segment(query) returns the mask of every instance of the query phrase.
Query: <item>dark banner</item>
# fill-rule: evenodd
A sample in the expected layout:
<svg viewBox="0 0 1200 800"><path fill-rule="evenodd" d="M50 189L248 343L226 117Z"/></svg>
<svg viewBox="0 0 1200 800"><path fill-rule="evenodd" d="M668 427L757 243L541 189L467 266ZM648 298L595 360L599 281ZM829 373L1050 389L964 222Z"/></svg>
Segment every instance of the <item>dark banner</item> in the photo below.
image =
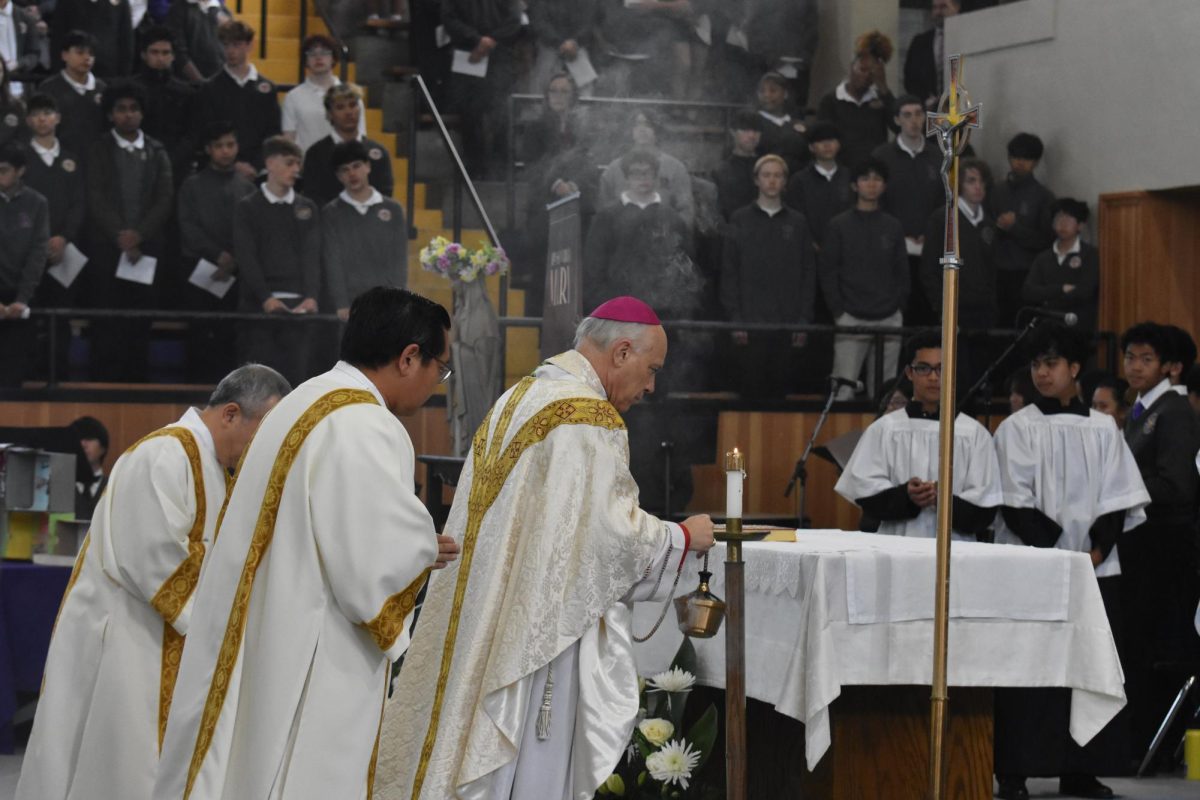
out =
<svg viewBox="0 0 1200 800"><path fill-rule="evenodd" d="M579 195L575 194L547 206L549 225L544 308L541 332L541 357L545 359L571 348L575 329L582 318L582 258Z"/></svg>

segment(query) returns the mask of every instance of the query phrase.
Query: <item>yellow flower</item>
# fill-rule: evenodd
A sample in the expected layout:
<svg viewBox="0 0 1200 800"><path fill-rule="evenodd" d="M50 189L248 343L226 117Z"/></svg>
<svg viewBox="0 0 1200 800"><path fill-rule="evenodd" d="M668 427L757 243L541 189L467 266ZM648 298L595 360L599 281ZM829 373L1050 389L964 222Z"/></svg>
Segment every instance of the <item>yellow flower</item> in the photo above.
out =
<svg viewBox="0 0 1200 800"><path fill-rule="evenodd" d="M674 726L670 721L659 718L653 718L644 720L638 724L638 728L641 733L651 744L657 747L662 745L670 739L674 732Z"/></svg>

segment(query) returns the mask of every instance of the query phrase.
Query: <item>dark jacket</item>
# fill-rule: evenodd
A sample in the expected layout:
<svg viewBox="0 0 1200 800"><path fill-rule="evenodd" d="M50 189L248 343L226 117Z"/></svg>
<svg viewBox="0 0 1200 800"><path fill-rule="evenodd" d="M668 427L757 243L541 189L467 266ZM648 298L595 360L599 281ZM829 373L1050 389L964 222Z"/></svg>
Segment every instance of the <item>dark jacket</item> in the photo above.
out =
<svg viewBox="0 0 1200 800"><path fill-rule="evenodd" d="M888 141L889 127L892 123L894 98L890 93L881 95L875 99L861 105L837 98L836 88L822 97L819 103L817 116L836 125L842 136L838 162L852 167L871 154L875 148Z"/></svg>
<svg viewBox="0 0 1200 800"><path fill-rule="evenodd" d="M1134 456L1152 502L1146 509L1148 524L1191 525L1194 517L1199 479L1194 458L1200 447L1200 431L1194 414L1186 398L1169 389L1136 420L1128 414L1125 425L1125 438Z"/></svg>
<svg viewBox="0 0 1200 800"><path fill-rule="evenodd" d="M997 320L997 268L995 260L995 243L998 235L994 222L986 213L978 226L972 225L959 209L958 215L959 247L962 264L959 280L959 297L960 327L981 329L993 327ZM943 268L939 261L944 254L945 208L944 204L929 216L921 258L921 282L930 306L939 314L942 307Z"/></svg>
<svg viewBox="0 0 1200 800"><path fill-rule="evenodd" d="M916 96L923 102L928 98L938 96L938 67L935 61L933 46L935 31L931 29L914 36L907 52L903 72L903 85L906 93Z"/></svg>
<svg viewBox="0 0 1200 800"><path fill-rule="evenodd" d="M911 283L903 231L898 220L882 211L865 212L852 208L831 219L820 255L819 279L825 301L835 320L844 312L864 320L881 320L906 306Z"/></svg>
<svg viewBox="0 0 1200 800"><path fill-rule="evenodd" d="M207 78L215 74L224 64L223 48L216 36L216 31L220 22L232 16L223 8L215 8L208 11L201 10L199 6L186 0L172 0L163 24L175 32L176 61L181 68L189 63L193 64L201 75Z"/></svg>
<svg viewBox="0 0 1200 800"><path fill-rule="evenodd" d="M1018 179L1010 174L1005 181L998 184L989 191L985 204L993 219L998 219L1002 213L1014 211L1017 219L1008 231L998 230L997 261L999 269L1006 271L1023 271L1028 270L1037 254L1049 247L1054 240L1051 209L1055 199L1053 194L1032 175Z"/></svg>
<svg viewBox="0 0 1200 800"><path fill-rule="evenodd" d="M28 134L25 127L25 109L21 100L15 99L10 103L0 102L0 145L12 140L24 140Z"/></svg>
<svg viewBox="0 0 1200 800"><path fill-rule="evenodd" d="M483 36L488 36L500 42L513 42L521 32L521 10L517 0L443 0L442 11L442 22L454 48L473 51Z"/></svg>
<svg viewBox="0 0 1200 800"><path fill-rule="evenodd" d="M185 180L179 192L179 218L181 253L185 261L184 267L190 269L201 257L216 264L222 252L234 253L233 232L235 209L239 201L256 191L256 186L233 170L220 172L209 167L198 172Z"/></svg>
<svg viewBox="0 0 1200 800"><path fill-rule="evenodd" d="M259 311L266 300L275 292L292 292L315 300L320 297L322 279L321 270L320 222L317 208L311 200L297 193L292 204L271 204L259 189L238 202L234 222L234 253L241 279L240 299L244 310Z"/></svg>
<svg viewBox="0 0 1200 800"><path fill-rule="evenodd" d="M887 165L889 172L885 193L882 199L883 209L899 219L905 231L905 235L911 237L924 236L930 214L945 203L945 193L940 171L943 156L932 140L927 140L923 150L914 157L900 147L896 140L876 148L872 155Z"/></svg>
<svg viewBox="0 0 1200 800"><path fill-rule="evenodd" d="M1098 249L1081 241L1079 253L1069 254L1060 265L1053 247L1036 256L1024 283L1021 297L1026 304L1060 311L1077 313L1079 319L1077 325L1082 330L1091 332L1097 329L1100 267ZM1075 288L1069 294L1063 291L1064 285L1071 285Z"/></svg>
<svg viewBox="0 0 1200 800"><path fill-rule="evenodd" d="M317 141L305 153L304 166L303 193L321 208L336 198L343 188L330 163L335 142L332 134ZM394 183L391 161L387 149L380 143L364 138L362 142L367 149L371 169L368 182L385 197L391 197L394 189Z"/></svg>
<svg viewBox="0 0 1200 800"><path fill-rule="evenodd" d="M142 155L146 165L140 195L141 216L135 220L124 220L118 196L117 157L120 148L111 134L104 134L93 145L90 151L86 175L89 215L93 232L108 244L114 244L120 230L131 228L137 230L145 243L158 239L164 232L172 213L174 192L170 161L164 146L146 135Z"/></svg>
<svg viewBox="0 0 1200 800"><path fill-rule="evenodd" d="M830 219L854 206L855 194L849 179L849 170L840 166L831 179L827 179L817 171L813 163L790 177L785 196L785 203L801 212L807 220L813 240L818 247L822 245Z"/></svg>
<svg viewBox="0 0 1200 800"><path fill-rule="evenodd" d="M63 147L86 159L92 145L108 127L101 105L105 82L96 77L94 88L81 95L75 91L60 71L39 84L38 91L50 95L56 102L61 119L56 134Z"/></svg>
<svg viewBox="0 0 1200 800"><path fill-rule="evenodd" d="M168 70L155 71L143 67L134 80L146 93L146 105L143 111L143 130L165 146L171 159L175 183L179 186L190 173L193 151L193 146L189 124L193 114L192 108L196 93L192 86L176 77Z"/></svg>
<svg viewBox="0 0 1200 800"><path fill-rule="evenodd" d="M816 260L807 224L802 214L785 206L772 217L755 202L734 212L725 238L720 281L720 298L727 319L733 321L776 322L813 322L816 291Z"/></svg>
<svg viewBox="0 0 1200 800"><path fill-rule="evenodd" d="M791 120L780 125L762 116L762 133L757 151L759 155L774 154L783 157L788 165L789 173L795 174L812 160L805 136L794 127L796 120Z"/></svg>
<svg viewBox="0 0 1200 800"><path fill-rule="evenodd" d="M275 84L261 76L240 86L225 69L220 69L201 86L194 105L195 119L193 130L200 131L208 123L219 120L229 120L234 123L239 144L239 161L245 161L259 169L263 168L262 145L265 139L281 133L281 115Z"/></svg>
<svg viewBox="0 0 1200 800"><path fill-rule="evenodd" d="M757 188L754 183L753 168L758 156L740 156L732 154L714 169L711 176L717 190L719 209L725 221L729 221L735 211L755 201L757 197Z"/></svg>
<svg viewBox="0 0 1200 800"><path fill-rule="evenodd" d="M31 71L37 69L40 57L41 37L36 28L37 21L32 12L19 6L13 6L13 21L16 26L16 35L17 63L14 71Z"/></svg>
<svg viewBox="0 0 1200 800"><path fill-rule="evenodd" d="M618 203L602 209L593 220L585 245L583 269L584 283L584 305L590 309L613 297L629 295L645 298L667 314L675 317L686 316L698 307L701 280L690 258L690 239L686 225L677 212L661 203L655 203L643 209L634 204Z"/></svg>
<svg viewBox="0 0 1200 800"><path fill-rule="evenodd" d="M10 198L0 195L0 230L4 231L4 246L0 248L0 303L8 304L14 302L29 304L41 280L46 261L49 234L47 201L41 194L26 186L21 186Z"/></svg>
<svg viewBox="0 0 1200 800"><path fill-rule="evenodd" d="M81 30L92 34L96 41L93 71L98 77L109 78L129 75L132 71L135 53L129 0L58 0L56 9L50 20L51 39L50 54L54 68L61 69L65 37L72 30Z"/></svg>
<svg viewBox="0 0 1200 800"><path fill-rule="evenodd" d="M572 39L582 46L589 46L592 42L594 30L598 28L602 18L599 0L571 0L567 2L560 0L529 0L527 11L531 28L540 43L555 50L564 42Z"/></svg>
<svg viewBox="0 0 1200 800"><path fill-rule="evenodd" d="M86 199L83 174L77 157L60 144L60 153L50 166L46 165L31 147L23 180L26 184L45 196L49 204L49 228L51 237L61 236L69 242L79 243L86 209Z"/></svg>

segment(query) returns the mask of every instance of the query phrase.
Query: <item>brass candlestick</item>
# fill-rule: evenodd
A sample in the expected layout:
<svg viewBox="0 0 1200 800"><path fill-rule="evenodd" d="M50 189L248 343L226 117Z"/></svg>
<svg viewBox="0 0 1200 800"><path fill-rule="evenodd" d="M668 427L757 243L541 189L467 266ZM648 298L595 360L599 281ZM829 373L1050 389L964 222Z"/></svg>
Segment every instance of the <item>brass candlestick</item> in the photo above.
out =
<svg viewBox="0 0 1200 800"><path fill-rule="evenodd" d="M745 681L744 563L742 559L742 542L764 539L768 531L743 529L741 481L745 474L745 456L735 448L724 456L727 476L727 518L724 528L716 527L714 537L726 544L725 578L727 595L726 608L726 756L728 800L746 800L748 796Z"/></svg>

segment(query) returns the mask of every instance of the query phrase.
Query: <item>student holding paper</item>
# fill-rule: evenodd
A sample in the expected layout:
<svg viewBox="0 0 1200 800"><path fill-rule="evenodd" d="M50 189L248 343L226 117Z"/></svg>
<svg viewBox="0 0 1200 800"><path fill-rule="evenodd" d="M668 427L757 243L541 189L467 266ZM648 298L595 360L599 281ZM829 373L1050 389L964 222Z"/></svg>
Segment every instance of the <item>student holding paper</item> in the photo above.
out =
<svg viewBox="0 0 1200 800"><path fill-rule="evenodd" d="M540 93L553 76L564 71L570 72L578 87L580 96L591 96L597 75L591 63L590 52L594 42L594 31L599 28L603 16L599 0L579 0L567 4L559 0L529 0L527 8L531 28L536 38L536 52L535 63L529 79L530 93ZM590 76L590 80L581 80Z"/></svg>
<svg viewBox="0 0 1200 800"><path fill-rule="evenodd" d="M234 257L233 232L236 203L255 191L255 186L237 171L239 144L233 120L211 122L201 133L208 162L206 167L183 182L178 198L178 212L183 274L190 277L184 296L185 307L200 311L233 311L237 309L238 293L235 288L238 265ZM214 324L192 324L188 350L189 373L194 380L207 381L220 377L231 366L228 362L234 347L234 330L232 324L219 322Z"/></svg>
<svg viewBox="0 0 1200 800"><path fill-rule="evenodd" d="M23 378L29 354L33 330L28 320L29 304L40 279L45 264L48 233L48 207L44 197L21 183L26 164L26 153L16 141L10 141L0 145L0 230L4 233L0 240L0 366L0 386L19 386Z"/></svg>
<svg viewBox="0 0 1200 800"><path fill-rule="evenodd" d="M27 98L25 123L32 136L28 143L29 156L24 178L25 183L47 198L49 210L49 234L46 269L35 296L35 305L45 308L73 307L80 304L78 277L88 260L83 251L82 231L86 208L83 172L79 154L71 150L58 135L61 115L58 104L52 95L40 93ZM61 371L65 368L70 340L69 321L61 317L57 322L57 352L55 357Z"/></svg>
<svg viewBox="0 0 1200 800"><path fill-rule="evenodd" d="M268 178L259 189L238 202L234 217L233 237L239 282L240 310L279 314L318 313L318 299L322 282L319 208L312 200L294 191L304 157L298 145L282 136L272 136L261 145ZM314 325L271 322L242 324L238 337L239 359L264 363L281 371L294 386L308 377L308 362Z"/></svg>
<svg viewBox="0 0 1200 800"><path fill-rule="evenodd" d="M104 111L113 128L94 142L89 152L86 180L91 234L91 269L87 270L85 290L92 306L110 309L143 309L155 307L154 286L159 258L164 254L166 228L172 212L174 194L170 159L164 147L141 130L145 101L142 89L131 83L110 88L104 95ZM93 377L132 382L144 378L146 362L146 321L131 320L96 321L91 362Z"/></svg>
<svg viewBox="0 0 1200 800"><path fill-rule="evenodd" d="M515 45L523 29L519 4L507 0L445 0L442 7L443 23L454 51L448 88L449 109L462 116L464 162L473 177L482 177L491 161L499 161L505 138L507 100L516 78L517 64Z"/></svg>
<svg viewBox="0 0 1200 800"><path fill-rule="evenodd" d="M29 144L30 157L25 170L24 182L46 198L49 205L49 234L47 260L48 269L36 295L39 306L60 307L73 305L74 292L69 291L78 273L76 268L87 258L80 251L80 240L86 207L82 172L77 154L68 149L56 135L61 116L56 100L48 94L34 94L26 103L26 125L32 134Z"/></svg>

